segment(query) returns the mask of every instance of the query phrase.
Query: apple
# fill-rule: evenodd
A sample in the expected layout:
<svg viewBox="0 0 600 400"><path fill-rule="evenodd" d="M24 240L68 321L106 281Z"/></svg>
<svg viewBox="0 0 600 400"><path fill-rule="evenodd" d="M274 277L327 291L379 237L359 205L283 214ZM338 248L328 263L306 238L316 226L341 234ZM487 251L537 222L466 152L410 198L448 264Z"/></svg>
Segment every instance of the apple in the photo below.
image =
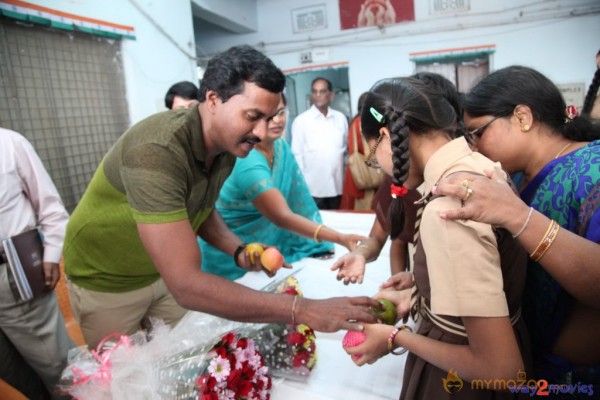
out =
<svg viewBox="0 0 600 400"><path fill-rule="evenodd" d="M395 306L392 302L386 299L378 299L378 301L384 308L383 310L373 307L371 308L372 310L384 324L391 325L395 325L397 317L397 314Z"/></svg>
<svg viewBox="0 0 600 400"><path fill-rule="evenodd" d="M263 251L260 257L261 265L271 273L274 273L282 267L284 262L284 258L277 248L273 247L269 247Z"/></svg>
<svg viewBox="0 0 600 400"><path fill-rule="evenodd" d="M251 263L254 264L254 257L257 253L259 258L262 254L264 250L263 246L259 243L254 242L252 243L247 244L244 250L249 253Z"/></svg>
<svg viewBox="0 0 600 400"><path fill-rule="evenodd" d="M345 335L342 341L342 347L354 347L363 343L366 339L366 334L363 332L352 331L348 331ZM363 354L353 354L351 357L356 360L360 358Z"/></svg>

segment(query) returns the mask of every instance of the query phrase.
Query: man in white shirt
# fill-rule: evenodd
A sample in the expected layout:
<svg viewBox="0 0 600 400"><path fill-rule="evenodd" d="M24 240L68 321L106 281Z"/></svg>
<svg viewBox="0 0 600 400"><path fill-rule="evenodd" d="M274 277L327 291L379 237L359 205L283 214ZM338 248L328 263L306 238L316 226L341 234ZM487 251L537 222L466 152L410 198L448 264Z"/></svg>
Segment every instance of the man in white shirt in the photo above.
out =
<svg viewBox="0 0 600 400"><path fill-rule="evenodd" d="M61 255L66 226L69 216L56 188L31 144L21 135L13 131L0 128L0 201L0 241L37 227L41 230L44 239L43 268L47 292L28 301L22 301L14 289L14 279L9 269L4 251L0 251L0 330L11 343L0 342L0 353L3 357L7 355L6 348L12 343L16 349L41 378L53 399L64 398L56 392L56 386L67 363L67 352L73 345L67 333L65 324L53 290L60 277L59 263ZM12 370L0 370L0 378L10 381ZM16 383L19 390L26 391L29 387L21 387ZM17 375L25 373L22 369ZM16 363L12 368L19 368Z"/></svg>
<svg viewBox="0 0 600 400"><path fill-rule="evenodd" d="M329 107L335 96L331 82L324 78L318 77L313 80L311 86L312 90L311 94L312 106L306 111L296 117L292 125L292 151L306 180L310 191L319 209L338 209L340 204L343 184L345 154L347 147L348 120L344 114Z"/></svg>

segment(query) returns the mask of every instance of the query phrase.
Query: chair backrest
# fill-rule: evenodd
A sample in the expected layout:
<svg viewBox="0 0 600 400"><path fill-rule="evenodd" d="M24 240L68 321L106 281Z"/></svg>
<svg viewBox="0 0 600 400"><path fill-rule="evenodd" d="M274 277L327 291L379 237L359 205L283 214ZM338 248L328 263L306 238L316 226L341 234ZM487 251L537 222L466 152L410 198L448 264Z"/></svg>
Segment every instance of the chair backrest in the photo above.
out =
<svg viewBox="0 0 600 400"><path fill-rule="evenodd" d="M60 278L55 288L55 293L59 307L63 315L69 336L76 346L80 346L85 345L85 341L79 325L75 319L71 308L68 289L66 283L66 279L64 271L64 263L61 259L60 266Z"/></svg>
<svg viewBox="0 0 600 400"><path fill-rule="evenodd" d="M5 400L28 400L28 398L15 388L7 382L0 378L0 399Z"/></svg>

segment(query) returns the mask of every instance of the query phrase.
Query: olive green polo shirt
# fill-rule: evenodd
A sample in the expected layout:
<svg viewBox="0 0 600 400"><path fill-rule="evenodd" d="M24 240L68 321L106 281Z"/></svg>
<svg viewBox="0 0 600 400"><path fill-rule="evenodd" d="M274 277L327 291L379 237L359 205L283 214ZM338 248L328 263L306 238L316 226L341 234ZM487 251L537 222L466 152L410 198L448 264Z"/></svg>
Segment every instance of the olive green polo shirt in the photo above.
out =
<svg viewBox="0 0 600 400"><path fill-rule="evenodd" d="M123 292L137 289L150 285L160 277L153 262L143 247L136 227L136 223L159 224L188 219L195 232L211 213L222 185L231 172L235 163L235 156L225 152L216 157L210 170L205 165L205 148L198 108L188 110L166 111L149 117L130 128L111 148L102 161L68 223L64 245L65 272L73 283L86 289L105 292Z"/></svg>

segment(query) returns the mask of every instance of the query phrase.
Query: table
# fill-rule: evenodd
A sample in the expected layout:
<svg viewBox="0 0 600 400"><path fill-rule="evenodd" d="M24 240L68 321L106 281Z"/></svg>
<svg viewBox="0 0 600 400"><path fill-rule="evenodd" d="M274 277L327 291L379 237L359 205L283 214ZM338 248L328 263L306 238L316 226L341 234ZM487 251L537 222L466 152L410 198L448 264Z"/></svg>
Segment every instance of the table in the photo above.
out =
<svg viewBox="0 0 600 400"><path fill-rule="evenodd" d="M345 331L333 333L317 332L317 342L318 362L306 382L275 379L271 395L272 400L336 400L357 399L366 400L399 399L406 355L398 356L389 355L379 360L374 364L357 367L343 349L341 344ZM364 282L360 285L355 284L346 286L335 279L336 272L330 270L330 266L347 251L343 246L335 245L335 257L329 260L303 259L293 264L294 270L280 270L276 277L268 278L264 273L256 272L246 274L238 282L257 289L265 286L273 280L279 280L287 274L295 272L304 296L315 299L342 296L372 296L377 292L380 284L390 276L389 240L377 260L367 265ZM325 211L321 211L324 224L342 232L361 234L367 236L375 218L374 214Z"/></svg>

